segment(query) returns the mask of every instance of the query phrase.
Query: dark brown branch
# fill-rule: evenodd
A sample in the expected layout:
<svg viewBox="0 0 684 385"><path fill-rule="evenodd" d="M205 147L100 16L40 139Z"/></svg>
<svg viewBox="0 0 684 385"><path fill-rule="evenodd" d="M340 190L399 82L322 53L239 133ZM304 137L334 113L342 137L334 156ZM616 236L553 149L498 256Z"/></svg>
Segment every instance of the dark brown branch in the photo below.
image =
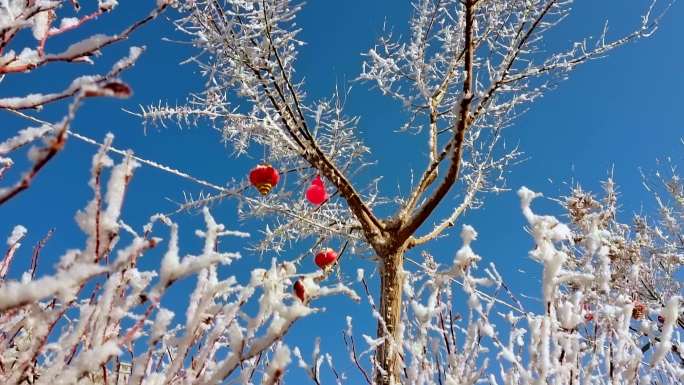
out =
<svg viewBox="0 0 684 385"><path fill-rule="evenodd" d="M352 212L360 222L368 238L375 239L384 227L371 210L365 203L343 172L339 170L320 148L313 137L307 138L311 135L306 127L306 121L299 105L298 99L275 48L271 42L271 50L275 51L276 58L279 64L281 75L293 96L299 115L299 120L295 115L277 82L273 79L272 83L283 104L278 103L271 93L267 91L267 96L277 111L290 134L304 150L303 158L319 171L336 186L347 202ZM251 67L252 72L259 77L265 92L268 88L268 84L263 79L259 71ZM308 146L303 143L297 132L308 139ZM288 112L289 119L285 116L284 109ZM254 47L260 46L252 40ZM296 127L290 127L290 120ZM268 70L269 74L274 75Z"/></svg>
<svg viewBox="0 0 684 385"><path fill-rule="evenodd" d="M358 370L362 373L365 380L369 385L373 384L368 374L359 362L358 357L356 351L355 344L353 336L349 336L349 342L347 339L347 334L343 331L343 338L348 351L350 352L353 359L354 363Z"/></svg>
<svg viewBox="0 0 684 385"><path fill-rule="evenodd" d="M310 132L306 123L305 117L301 109L300 102L297 93L296 93L285 69L277 49L274 44L271 33L271 28L268 22L267 9L265 0L262 1L264 12L264 18L266 26L267 37L277 62L284 81L293 99L297 111L299 115L302 134L315 145L314 139Z"/></svg>
<svg viewBox="0 0 684 385"><path fill-rule="evenodd" d="M439 107L454 77L458 68L466 53L465 45L455 57L441 82L435 91L431 95L427 105L423 106L413 106L413 108L429 110L429 114L431 134L434 128L437 136L447 131L453 131L452 127L445 128L441 130L437 130L437 120L448 112L446 111L438 111ZM447 156L454 142L449 141L441 152L437 156L436 149L437 143L437 138L433 137L433 146L430 150L435 152L430 163L424 171L417 186L411 193L406 203L400 212L400 217L414 210L421 196L436 179L437 175L437 169L441 163ZM488 28L479 39L473 41L475 51L487 41L486 36L489 32Z"/></svg>
<svg viewBox="0 0 684 385"><path fill-rule="evenodd" d="M473 43L474 33L474 14L475 0L466 0L465 11L465 50L466 48L464 67L465 76L458 120L456 124L452 148L451 164L444 178L432 195L402 227L399 232L400 241L410 237L430 215L455 183L460 169L461 155L465 134L471 123L470 109L473 96L473 82L474 76L473 65L474 51L475 47Z"/></svg>

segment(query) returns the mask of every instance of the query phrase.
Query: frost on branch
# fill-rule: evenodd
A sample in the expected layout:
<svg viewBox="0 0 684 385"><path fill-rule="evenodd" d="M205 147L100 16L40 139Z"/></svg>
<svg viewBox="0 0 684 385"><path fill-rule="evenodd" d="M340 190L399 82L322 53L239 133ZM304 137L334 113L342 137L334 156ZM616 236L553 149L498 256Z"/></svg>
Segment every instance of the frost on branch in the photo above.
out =
<svg viewBox="0 0 684 385"><path fill-rule="evenodd" d="M87 10L92 4L84 8L85 14L77 12L81 9L77 0L45 0L35 1L5 0L0 2L0 85L6 76L29 75L37 68L57 62L80 63L93 63L93 58L99 55L105 47L125 39L135 30L156 17L168 6L162 1L146 16L117 34L109 35L96 33L70 45L63 53L48 53L50 39L90 23L114 9L117 4L115 0L98 1L96 9ZM28 187L41 169L63 149L69 133L75 131L71 124L83 98L104 96L122 98L130 96L131 88L118 78L122 72L133 65L144 49L131 46L129 55L116 62L108 73L99 75L92 74L77 76L63 90L46 92L32 92L26 95L5 94L13 90L4 88L0 98L0 114L13 114L32 122L32 126L15 128L0 141L0 178L11 172L17 152L10 154L19 148L43 139L46 145L41 148L33 147L26 152L33 165L21 175L13 186L0 189L0 205ZM65 101L69 101L67 113L61 121L47 122L39 117L44 107ZM25 29L30 29L36 41L15 38ZM72 12L76 17L63 17ZM76 138L87 139L79 134Z"/></svg>
<svg viewBox="0 0 684 385"><path fill-rule="evenodd" d="M575 36L557 46L547 37L572 14L572 1L447 1L413 0L407 35L385 33L367 53L358 78L398 101L409 117L397 131L410 131L425 138L426 167L417 180L402 180L411 185L406 196L381 196L377 185L379 178L356 185L357 174L374 165L357 127L360 118L346 115L344 106L349 90L335 89L329 99L315 101L307 96L304 76L296 71L296 59L304 44L295 18L304 5L295 1L201 0L176 4L182 16L174 23L200 52L188 58L206 78L204 91L191 95L183 106L160 103L142 108L136 113L145 123L190 125L207 124L221 133L222 140L232 146L236 155L251 153L287 175L281 186L265 199L253 199L241 177L229 182L231 187L189 198L179 209L197 208L229 196L240 200L241 216L263 218L269 225L256 249L282 251L292 241L311 240L323 242L336 238L351 242L357 251L372 254L383 246L383 240L375 241L384 225L375 215L375 207L388 204L397 214L387 220L406 223L406 233L413 235L439 202L461 193L458 204L444 218L436 218L434 228L408 241L411 246L422 244L442 235L465 211L482 206L484 193L505 191L507 168L519 161L522 152L506 145L503 133L528 106L560 83L579 65L605 56L609 51L650 34L658 27L659 12L668 7L645 3L643 18L636 17L628 32L614 36L598 27L595 39ZM309 207L296 190L319 174L335 189L327 202L319 207Z"/></svg>
<svg viewBox="0 0 684 385"><path fill-rule="evenodd" d="M24 97L0 98L0 109L6 109L32 121L41 123L41 127L30 127L19 131L15 136L11 137L0 143L0 158L3 162L3 167L0 171L0 175L13 165L11 158L2 158L8 156L18 149L42 138L44 143L43 147L32 146L27 153L32 165L12 187L0 188L0 205L9 200L28 187L36 176L45 165L64 148L67 138L71 132L71 125L84 98L102 96L125 98L130 96L131 90L127 85L115 78L120 72L133 64L140 54L141 49L133 46L130 50L130 56L120 60L107 75L89 76L83 76L74 80L69 88L61 93L47 94L32 94ZM67 114L60 122L52 124L20 112L18 110L40 107L73 96L73 100L69 104Z"/></svg>
<svg viewBox="0 0 684 385"><path fill-rule="evenodd" d="M149 15L115 35L94 34L70 45L68 49L63 52L50 54L45 51L50 38L63 34L95 20L114 9L117 4L116 0L98 1L99 8L87 10L87 14L77 13L81 9L77 1L69 0L50 0L30 1L8 0L0 3L0 75L18 73L28 73L39 67L55 62L76 62L93 63L91 57L97 55L101 49L109 45L125 39L135 30L148 21L157 17L167 6L166 2L159 2ZM25 46L17 53L18 47L14 47L15 39L21 30L31 28L36 43L35 47ZM75 13L75 17L67 17L63 15L70 12ZM59 27L54 25L59 19Z"/></svg>
<svg viewBox="0 0 684 385"><path fill-rule="evenodd" d="M257 250L281 252L290 245L311 240L313 249L338 237L356 253L377 259L381 276L380 306L370 305L378 324L376 338L366 337L370 349L357 355L354 339L347 340L351 357L369 383L394 384L402 377L416 383L472 383L483 380L490 361L495 358L507 383L590 381L614 357L600 349L593 357L579 331L586 321L626 337L603 334L595 346L628 350L614 358L623 366L638 363L638 352L649 354L649 350L634 343L631 320L642 320L646 305L617 285L605 229L576 224L566 225L554 217L535 214L530 205L537 194L521 189L523 211L537 247L529 255L544 268L541 291L543 309L536 314L526 312L519 303L503 305L495 294L513 295L492 265L480 276L474 275L481 258L471 248L476 232L466 227L462 234L463 245L452 266L442 269L428 257L421 266L427 275L403 275L410 250L447 234L466 211L481 207L483 193L506 191L506 170L520 158L520 150L505 146L504 131L535 101L553 89L579 65L605 56L609 51L650 34L658 27L660 3L646 1L643 12L624 34L616 35L598 27L595 39L578 36L552 43L556 28L570 17L573 1L414 0L408 35L385 34L367 53L359 78L399 102L409 118L398 130L424 137L425 168L417 179L399 182L409 193L387 197L380 195L378 179L358 185L358 172L373 165L357 129L359 118L345 116L344 101L350 94L336 90L330 100L310 101L295 66L301 43L295 17L302 5L286 1L190 1L177 5L182 14L176 25L200 52L187 60L196 64L206 78L205 89L181 106L158 105L143 108L136 114L149 123L210 124L239 156L246 153L277 169L284 179L264 197L257 197L240 176L212 194L189 200L179 210L201 207L229 196L239 200L241 218L258 218L266 222ZM303 198L302 189L318 176L332 189L329 200L310 206ZM463 288L468 313L461 322L451 311L451 284L455 279ZM491 319L500 316L492 309L500 304L515 312L503 315L512 328L507 342ZM296 286L302 303L311 280L301 279ZM371 375L357 363L365 354L370 357ZM452 198L458 199L445 216L434 218ZM631 369L615 374L617 381L626 381L635 371ZM596 314L588 311L599 302L602 311ZM531 351L520 353L526 340ZM230 367L235 363L228 357L224 363ZM401 315L407 308L414 317ZM384 219L376 215L390 211ZM465 339L455 341L459 332ZM488 354L494 347L499 354Z"/></svg>
<svg viewBox="0 0 684 385"><path fill-rule="evenodd" d="M176 23L178 29L188 34L194 45L211 56L200 55L187 60L196 64L207 79L206 88L202 93L191 96L186 105L174 106L160 104L142 108L138 114L146 122L165 125L169 121L184 125L194 125L200 121L207 122L220 133L223 140L233 147L236 155L243 155L257 147L262 156L260 162L276 166L284 180L265 198L255 199L245 183L239 179L230 183L230 187L189 201L180 209L195 208L229 196L240 200L240 216L266 219L268 226L256 247L260 252L283 251L290 242L315 237L324 242L337 238L349 242L360 251L368 249L360 236L362 226L345 201L352 193L362 197L368 210L379 203L375 181L361 191L352 191L348 178L366 166L367 149L358 136L357 125L360 119L344 114L344 104L349 90L335 89L330 97L316 101L308 101L304 89L304 83L298 80L295 63L302 42L298 38L299 28L294 20L302 5L285 1L192 1L178 4L183 16ZM329 187L329 199L320 206L311 205L303 199L303 195L292 191L291 187L312 181L318 174ZM235 96L235 100L228 100L227 95ZM348 186L340 191L340 183Z"/></svg>
<svg viewBox="0 0 684 385"><path fill-rule="evenodd" d="M125 195L137 164L129 154L117 165L107 154L113 138L110 134L93 159L90 184L95 196L75 218L86 236L85 248L68 250L58 261L54 273L36 278L27 272L18 280L5 279L27 230L17 225L7 240L9 248L0 265L0 383L5 384L145 384L174 383L195 384L218 383L236 373L235 377L262 379L263 383L274 384L280 381L291 359L289 348L280 341L296 321L318 310L294 297L290 290L293 280L299 277L293 264L272 262L270 268L253 270L249 283L241 285L234 276L219 277L218 265L229 265L241 256L238 252L220 252L219 238L229 236L244 237L248 234L227 229L213 218L208 209L204 210L205 229L195 233L205 241L198 255L182 255L178 225L162 214L153 216L139 235L121 219ZM197 282L190 296L186 315L179 317L165 307L167 290L176 282L194 275ZM309 302L328 295L344 294L356 299L356 294L344 285L324 286L312 280L318 273L303 276L312 281L307 286ZM139 262L152 248L167 247L158 269L147 271L140 268ZM170 228L168 243L152 234L159 223ZM104 194L100 182L108 176Z"/></svg>
<svg viewBox="0 0 684 385"><path fill-rule="evenodd" d="M578 187L560 201L571 218L567 224L553 216L535 213L532 203L542 195L523 187L518 191L522 212L528 223L528 231L536 244L528 255L543 267L542 279L539 287L542 303L539 309L525 309L493 264L480 268L483 258L472 249L478 235L471 226L463 225L461 234L462 242L450 266L440 267L428 253L414 271L407 269L404 284L404 313L401 324L402 340L379 340L364 336L366 345L356 344L350 326L345 337L351 361L356 364L368 358L370 367L380 371L372 353L385 343L393 344L402 352L403 384L473 384L482 382L510 384L565 384L604 383L621 384L650 383L654 379L663 384L680 384L684 376L681 334L684 329L684 315L680 281L665 272L681 272L681 238L674 233L667 237L642 218L629 225L617 221L617 197L613 181L604 182L605 197L600 200ZM675 207L665 206L665 197L660 199L666 213L677 212L677 189L670 179L665 185L673 194ZM300 358L300 365L311 375L314 368ZM365 365L358 365L361 375L367 375Z"/></svg>

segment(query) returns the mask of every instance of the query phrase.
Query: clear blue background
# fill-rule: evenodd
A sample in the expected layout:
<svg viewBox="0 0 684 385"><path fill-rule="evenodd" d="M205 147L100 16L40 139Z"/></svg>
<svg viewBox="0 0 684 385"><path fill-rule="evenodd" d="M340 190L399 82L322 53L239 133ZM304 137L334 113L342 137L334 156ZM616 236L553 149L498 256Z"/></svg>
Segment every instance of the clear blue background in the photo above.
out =
<svg viewBox="0 0 684 385"><path fill-rule="evenodd" d="M642 190L639 166L648 171L659 169L656 160L671 156L676 163L682 161L682 101L684 97L682 38L684 34L684 8L676 3L654 36L622 48L573 72L569 80L540 100L506 133L508 143L519 143L529 160L513 168L507 183L514 191L486 197L486 208L468 214L461 222L474 225L481 235L473 247L487 262L495 262L513 289L537 297L539 269L526 255L533 243L523 230L524 224L515 190L523 184L550 197L563 196L576 181L597 192L603 179L612 173L621 189L621 218L627 222L633 213L653 209L651 197ZM136 66L122 76L136 92L130 100L91 100L82 107L73 130L101 140L107 132L114 132L118 148L131 148L140 156L185 170L194 175L220 184L243 177L259 157L234 160L216 132L202 123L196 127L148 127L146 134L139 120L121 111L159 102L182 103L189 92L202 90L203 80L193 65L178 65L189 53L185 46L161 41L162 37L180 38L168 20L160 19L134 34L130 40L105 49L95 66L55 64L26 75L9 75L0 85L0 97L20 95L31 92L52 92L66 87L75 74L102 73L132 45L147 45L147 50ZM310 99L324 97L359 74L362 53L371 47L386 21L398 31L405 31L410 10L408 2L384 0L372 1L351 0L342 2L310 1L297 19L306 45L301 49L297 75L305 78ZM87 184L94 147L71 138L66 148L42 171L30 189L0 208L0 234L8 234L16 223L30 230L10 274L15 277L29 264L32 246L52 227L57 231L42 254L38 276L48 273L59 256L68 248L83 247L83 238L72 217L92 196ZM378 164L363 177L383 175L382 193L392 197L400 184L405 193L410 169L421 170L425 162L424 137L393 133L404 121L396 103L355 82L346 112L362 116L360 128ZM353 379L361 381L343 349L342 336L346 315L354 315L356 330L372 336L376 330L365 302L358 305L345 298L321 301L328 310L296 324L287 340L301 347L308 358L314 336L323 336L323 350L333 354L339 370L346 370ZM154 213L172 211L184 192L197 194L202 188L145 165L136 172L126 200L124 220L138 229ZM598 36L605 18L609 18L612 37L637 25L647 1L577 1L573 15L550 36L553 46L564 46L583 36ZM153 1L123 1L118 9L81 30L50 42L48 50L55 53L89 32L114 33L151 9ZM199 215L185 214L174 217L182 226L184 252L198 252L199 242L192 232L203 223ZM212 208L216 218L231 227L253 232L254 238L260 237L252 223L237 223L234 202L226 201ZM245 252L242 262L221 270L222 277L233 273L244 278L251 267L269 264L270 256L259 257ZM451 236L429 247L440 262L447 263L461 243L453 230ZM175 288L167 305L178 313L181 322L192 280L183 281ZM0 112L1 138L8 137L25 123L8 113ZM370 275L375 267L369 262L348 258L344 270L347 280L354 280L356 267L363 267ZM40 115L55 120L63 115L64 104L47 109ZM158 265L161 249L145 256L144 267L152 268ZM224 244L225 250L237 250L249 243L232 239ZM539 210L559 212L553 202L538 203ZM289 371L292 380L300 379L303 372L292 365ZM15 171L1 182L5 185L18 176ZM448 211L450 200L440 206L440 215ZM293 252L282 256L289 259L297 254ZM303 270L315 268L304 263ZM28 35L20 41L31 42ZM534 300L526 303L534 309Z"/></svg>

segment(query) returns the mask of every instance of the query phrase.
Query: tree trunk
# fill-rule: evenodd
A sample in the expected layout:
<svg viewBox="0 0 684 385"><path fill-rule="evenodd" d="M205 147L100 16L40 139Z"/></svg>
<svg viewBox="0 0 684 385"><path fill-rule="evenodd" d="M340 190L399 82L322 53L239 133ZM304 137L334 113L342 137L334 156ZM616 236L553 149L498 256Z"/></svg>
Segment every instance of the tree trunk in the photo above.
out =
<svg viewBox="0 0 684 385"><path fill-rule="evenodd" d="M402 339L399 326L401 318L402 296L404 273L403 269L404 247L383 257L380 263L381 279L380 306L380 313L384 322L385 327L378 321L377 337L386 337L385 326L390 337L378 349L376 356L377 363L383 371L376 370L376 385L395 385L401 383L401 363L400 358Z"/></svg>

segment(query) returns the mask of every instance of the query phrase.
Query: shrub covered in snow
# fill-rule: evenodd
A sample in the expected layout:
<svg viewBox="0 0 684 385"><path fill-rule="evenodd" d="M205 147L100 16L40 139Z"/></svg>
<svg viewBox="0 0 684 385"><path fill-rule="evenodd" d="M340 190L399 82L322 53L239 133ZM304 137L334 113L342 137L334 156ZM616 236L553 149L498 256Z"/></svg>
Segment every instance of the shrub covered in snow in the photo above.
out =
<svg viewBox="0 0 684 385"><path fill-rule="evenodd" d="M219 252L218 239L227 236L249 236L241 232L226 230L223 224L217 224L206 207L203 211L206 228L196 234L205 240L199 254L181 256L177 224L164 215L156 215L137 233L121 220L121 209L127 185L137 164L130 156L117 165L105 154L111 143L111 135L93 159L91 185L95 196L77 216L78 224L87 236L85 247L64 252L53 275L35 277L32 271L26 271L20 280L5 280L4 276L27 230L18 225L8 239L9 249L2 262L2 279L0 289L0 381L4 384L110 384L217 383L237 371L243 378L251 378L263 362L261 356L276 348L264 378L273 380L289 361L289 349L278 342L297 319L314 314L315 308L307 305L321 296L345 294L356 300L356 294L344 285L320 286L321 273L297 274L295 264L272 261L270 267L252 270L249 282L241 284L232 276L220 280L216 271L219 264L228 265L240 257L240 252ZM197 276L196 286L189 299L184 323L174 322L174 313L161 305L166 290L177 281L191 275ZM155 247L165 247L166 251L157 269L149 271L140 270L137 265L146 252ZM302 301L294 296L290 289L295 279L307 280L307 301ZM158 225L169 226L169 241L153 236ZM105 195L101 191L100 180L106 168L111 168ZM250 316L244 308L255 302L258 310Z"/></svg>

